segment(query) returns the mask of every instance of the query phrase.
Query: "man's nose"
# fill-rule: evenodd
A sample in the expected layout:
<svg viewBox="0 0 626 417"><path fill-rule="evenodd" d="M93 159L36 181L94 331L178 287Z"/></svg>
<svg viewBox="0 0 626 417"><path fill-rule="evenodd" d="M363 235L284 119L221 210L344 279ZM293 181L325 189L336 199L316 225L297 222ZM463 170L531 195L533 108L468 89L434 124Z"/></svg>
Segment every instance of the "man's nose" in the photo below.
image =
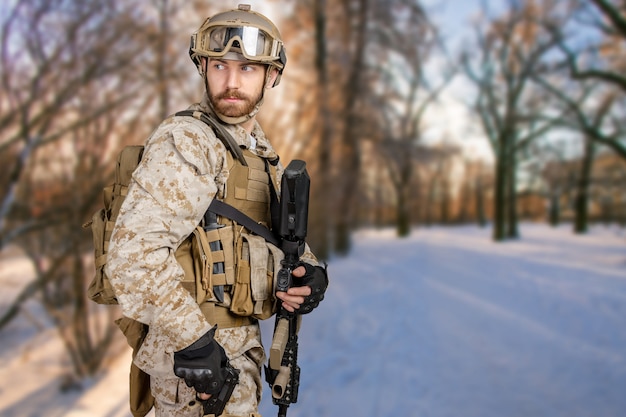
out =
<svg viewBox="0 0 626 417"><path fill-rule="evenodd" d="M230 89L238 89L240 86L240 76L239 72L236 68L232 68L228 71L227 86Z"/></svg>

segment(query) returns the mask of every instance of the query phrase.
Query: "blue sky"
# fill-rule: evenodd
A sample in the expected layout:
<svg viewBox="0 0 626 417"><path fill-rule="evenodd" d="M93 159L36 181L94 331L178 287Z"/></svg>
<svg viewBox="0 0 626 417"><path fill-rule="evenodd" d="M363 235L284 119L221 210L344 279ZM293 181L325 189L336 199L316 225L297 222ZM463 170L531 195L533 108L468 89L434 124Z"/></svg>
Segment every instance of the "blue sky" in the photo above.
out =
<svg viewBox="0 0 626 417"><path fill-rule="evenodd" d="M470 31L470 17L480 9L480 0L466 0L462 1L456 0L427 0L423 2L425 3L427 10L431 13L431 17L434 22L440 24L442 35L447 38L449 37L457 40Z"/></svg>

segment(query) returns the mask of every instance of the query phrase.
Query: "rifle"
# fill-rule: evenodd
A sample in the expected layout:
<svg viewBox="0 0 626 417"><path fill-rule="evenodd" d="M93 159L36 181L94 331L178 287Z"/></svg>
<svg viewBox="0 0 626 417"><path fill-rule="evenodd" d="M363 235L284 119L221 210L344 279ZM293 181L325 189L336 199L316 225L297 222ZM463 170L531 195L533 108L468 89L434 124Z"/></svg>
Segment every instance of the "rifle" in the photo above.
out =
<svg viewBox="0 0 626 417"><path fill-rule="evenodd" d="M305 162L300 160L294 160L286 167L281 183L280 216L278 233L282 239L281 248L285 256L281 263L281 268L278 272L276 290L286 292L292 285L292 273L304 251L307 228L310 180L306 168ZM285 417L290 404L297 402L300 373L300 368L297 363L298 347L298 332L302 316L290 312L281 307L277 313L272 344L270 350L269 365L265 367L266 380L271 387L273 403L279 406L278 417Z"/></svg>

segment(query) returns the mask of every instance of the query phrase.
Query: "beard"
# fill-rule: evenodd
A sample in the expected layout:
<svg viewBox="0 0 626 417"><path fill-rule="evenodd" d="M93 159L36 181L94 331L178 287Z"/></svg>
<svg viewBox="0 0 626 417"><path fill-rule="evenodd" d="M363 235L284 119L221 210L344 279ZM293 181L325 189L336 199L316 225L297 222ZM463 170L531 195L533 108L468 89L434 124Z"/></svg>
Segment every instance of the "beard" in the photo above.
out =
<svg viewBox="0 0 626 417"><path fill-rule="evenodd" d="M228 89L225 91L217 95L210 94L209 99L212 105L217 112L228 117L239 117L247 115L253 112L257 104L261 98L261 93L257 94L256 97L248 96L234 89ZM223 100L227 99L232 99L234 98L242 101L235 103L230 103Z"/></svg>

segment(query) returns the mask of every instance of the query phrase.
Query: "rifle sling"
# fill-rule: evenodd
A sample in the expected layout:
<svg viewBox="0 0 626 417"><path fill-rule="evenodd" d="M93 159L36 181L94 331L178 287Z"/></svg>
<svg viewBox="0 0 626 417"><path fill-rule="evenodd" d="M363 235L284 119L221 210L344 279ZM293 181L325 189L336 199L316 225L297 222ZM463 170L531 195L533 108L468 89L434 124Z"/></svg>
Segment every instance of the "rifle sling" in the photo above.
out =
<svg viewBox="0 0 626 417"><path fill-rule="evenodd" d="M248 216L234 207L215 198L214 198L209 206L208 210L216 214L230 219L245 227L254 233L262 237L267 241L280 248L280 242L272 233L268 228L256 222Z"/></svg>

